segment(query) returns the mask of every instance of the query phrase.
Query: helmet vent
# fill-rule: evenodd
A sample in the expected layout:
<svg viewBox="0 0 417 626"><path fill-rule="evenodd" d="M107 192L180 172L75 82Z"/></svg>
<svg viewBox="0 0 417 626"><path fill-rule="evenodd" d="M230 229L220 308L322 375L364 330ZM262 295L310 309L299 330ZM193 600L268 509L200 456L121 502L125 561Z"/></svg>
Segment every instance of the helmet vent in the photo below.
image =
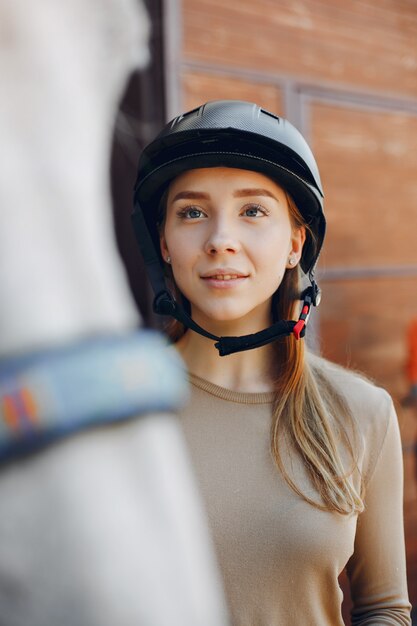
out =
<svg viewBox="0 0 417 626"><path fill-rule="evenodd" d="M186 118L199 111L201 107L197 107L189 111L182 114L178 117L173 120L175 123L176 124L181 121L181 120Z"/></svg>
<svg viewBox="0 0 417 626"><path fill-rule="evenodd" d="M277 121L280 122L280 118L274 114L264 109L260 109L260 112L265 114L271 117Z"/></svg>

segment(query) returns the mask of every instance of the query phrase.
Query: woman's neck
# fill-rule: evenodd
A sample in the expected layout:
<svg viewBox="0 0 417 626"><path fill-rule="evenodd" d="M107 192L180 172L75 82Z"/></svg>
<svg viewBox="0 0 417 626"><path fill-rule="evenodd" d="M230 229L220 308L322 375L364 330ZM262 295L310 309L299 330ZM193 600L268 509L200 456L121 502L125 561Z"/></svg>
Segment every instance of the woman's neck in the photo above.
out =
<svg viewBox="0 0 417 626"><path fill-rule="evenodd" d="M212 341L192 331L188 330L185 334L175 345L191 373L220 386L236 391L245 392L267 392L273 389L269 366L271 354L271 345L247 351L233 354L224 357L220 357Z"/></svg>

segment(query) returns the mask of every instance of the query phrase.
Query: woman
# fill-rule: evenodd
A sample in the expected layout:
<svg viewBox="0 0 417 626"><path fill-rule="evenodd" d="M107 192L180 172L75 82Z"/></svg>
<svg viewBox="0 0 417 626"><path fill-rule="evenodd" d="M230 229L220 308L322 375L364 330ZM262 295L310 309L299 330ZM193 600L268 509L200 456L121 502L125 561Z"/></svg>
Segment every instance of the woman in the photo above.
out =
<svg viewBox="0 0 417 626"><path fill-rule="evenodd" d="M397 419L388 394L359 377L307 352L303 339L311 306L319 304L319 290L313 276L325 231L320 178L314 158L302 136L287 122L247 102L213 101L174 120L145 150L140 159L135 196L134 224L155 293L154 310L175 319L169 331L190 372L191 399L181 418L205 500L229 602L232 623L239 626L293 626L297 624L336 626L343 624L338 576L347 568L353 601L352 624L410 624L410 609L407 597L402 516L402 461ZM311 283L303 291L299 285L302 274Z"/></svg>

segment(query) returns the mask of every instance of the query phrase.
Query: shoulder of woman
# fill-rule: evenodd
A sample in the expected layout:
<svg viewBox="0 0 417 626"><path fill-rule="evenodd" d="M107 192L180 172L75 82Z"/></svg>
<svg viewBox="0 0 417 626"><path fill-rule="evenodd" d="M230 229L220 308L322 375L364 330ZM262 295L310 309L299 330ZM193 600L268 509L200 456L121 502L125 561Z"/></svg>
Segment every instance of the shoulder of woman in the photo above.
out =
<svg viewBox="0 0 417 626"><path fill-rule="evenodd" d="M307 358L310 365L314 371L321 375L321 377L341 395L352 411L355 409L368 411L375 411L379 412L384 409L390 411L392 400L388 392L374 383L362 373L350 370L317 355L309 353Z"/></svg>
<svg viewBox="0 0 417 626"><path fill-rule="evenodd" d="M391 396L386 390L376 385L362 374L340 366L314 354L308 354L308 361L313 370L317 372L324 381L342 397L359 429L366 438L367 435L378 436L384 438L391 418L395 413Z"/></svg>
<svg viewBox="0 0 417 626"><path fill-rule="evenodd" d="M356 433L354 447L357 451L359 464L366 484L372 475L382 450L387 439L392 442L399 441L398 422L392 399L386 390L376 385L363 375L342 367L316 355L309 355L308 359L311 366L330 389L334 390L343 400L353 421Z"/></svg>

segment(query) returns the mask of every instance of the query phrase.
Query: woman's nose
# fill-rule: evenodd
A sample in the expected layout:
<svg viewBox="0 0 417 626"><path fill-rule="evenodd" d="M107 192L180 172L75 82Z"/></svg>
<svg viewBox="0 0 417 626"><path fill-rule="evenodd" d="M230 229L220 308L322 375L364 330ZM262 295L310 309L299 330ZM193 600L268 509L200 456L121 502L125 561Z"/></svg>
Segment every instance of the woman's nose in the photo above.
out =
<svg viewBox="0 0 417 626"><path fill-rule="evenodd" d="M241 247L240 243L233 230L234 230L231 225L222 220L213 224L213 227L210 232L205 245L205 253L212 255L228 252L229 253L237 253Z"/></svg>

